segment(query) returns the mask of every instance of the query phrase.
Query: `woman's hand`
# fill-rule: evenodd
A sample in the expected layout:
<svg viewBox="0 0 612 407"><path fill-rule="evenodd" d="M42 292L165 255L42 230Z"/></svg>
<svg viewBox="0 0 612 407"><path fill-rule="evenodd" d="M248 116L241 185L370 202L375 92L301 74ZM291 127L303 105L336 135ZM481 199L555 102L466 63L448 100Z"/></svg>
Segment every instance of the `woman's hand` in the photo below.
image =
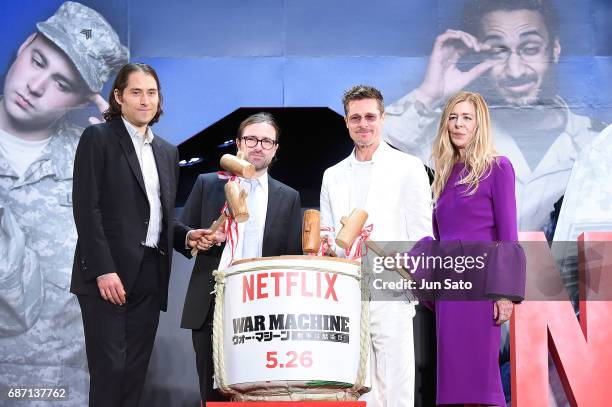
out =
<svg viewBox="0 0 612 407"><path fill-rule="evenodd" d="M510 300L504 298L497 300L494 304L493 317L497 325L500 325L509 320L512 314L513 309L514 305Z"/></svg>

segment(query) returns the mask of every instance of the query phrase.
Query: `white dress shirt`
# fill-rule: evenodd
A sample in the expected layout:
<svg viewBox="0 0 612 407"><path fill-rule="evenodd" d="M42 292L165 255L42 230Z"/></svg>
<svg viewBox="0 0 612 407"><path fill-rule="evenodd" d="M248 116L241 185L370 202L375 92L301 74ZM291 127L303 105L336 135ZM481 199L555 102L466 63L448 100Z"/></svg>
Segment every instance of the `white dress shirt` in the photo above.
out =
<svg viewBox="0 0 612 407"><path fill-rule="evenodd" d="M143 176L145 187L150 209L150 213L146 238L145 245L149 247L157 247L162 227L162 214L160 186L156 164L151 144L154 136L149 126L144 136L138 132L138 130L124 118L122 117L124 123L133 143Z"/></svg>

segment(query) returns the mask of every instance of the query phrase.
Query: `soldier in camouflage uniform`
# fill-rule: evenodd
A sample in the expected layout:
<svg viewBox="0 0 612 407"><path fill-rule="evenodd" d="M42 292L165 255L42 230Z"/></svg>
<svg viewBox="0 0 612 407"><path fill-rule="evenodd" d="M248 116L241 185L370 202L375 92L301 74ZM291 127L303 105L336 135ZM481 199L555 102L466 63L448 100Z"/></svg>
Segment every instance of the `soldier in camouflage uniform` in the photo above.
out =
<svg viewBox="0 0 612 407"><path fill-rule="evenodd" d="M74 155L82 129L67 122L63 116L70 109L93 102L103 111L106 107L99 93L112 72L127 62L128 52L113 29L99 13L78 3L66 2L47 20L37 24L37 30L21 46L6 76L3 95L0 101L0 384L5 398L7 388L29 386L43 387L56 386L69 387L69 400L61 406L87 406L88 380L82 323L77 299L69 291L73 256L77 235L73 220L71 196ZM49 401L28 404L51 405Z"/></svg>

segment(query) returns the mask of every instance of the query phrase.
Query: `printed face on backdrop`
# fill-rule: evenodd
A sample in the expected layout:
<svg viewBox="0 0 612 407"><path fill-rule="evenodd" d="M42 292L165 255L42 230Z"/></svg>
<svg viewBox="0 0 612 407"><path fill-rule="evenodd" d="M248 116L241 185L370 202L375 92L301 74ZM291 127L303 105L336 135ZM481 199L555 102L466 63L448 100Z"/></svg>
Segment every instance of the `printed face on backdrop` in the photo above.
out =
<svg viewBox="0 0 612 407"><path fill-rule="evenodd" d="M237 141L238 150L244 154L247 161L254 165L255 169L258 171L265 169L269 166L279 146L275 144L277 136L276 131L269 123L261 123L254 123L244 127L241 135Z"/></svg>
<svg viewBox="0 0 612 407"><path fill-rule="evenodd" d="M488 57L499 62L490 69L489 76L493 92L508 104L518 106L526 106L534 104L541 98L543 92L555 92L551 89L546 89L553 86L552 71L559 58L560 48L558 39L551 40L543 17L539 12L530 10L517 10L513 11L495 11L487 14L483 17L481 31L481 42L490 45L491 49L487 53Z"/></svg>
<svg viewBox="0 0 612 407"><path fill-rule="evenodd" d="M156 115L159 103L159 92L156 80L153 76L140 71L135 71L129 74L127 85L121 94L116 88L114 95L116 101L121 107L121 112L123 117L137 128L142 128L147 126Z"/></svg>
<svg viewBox="0 0 612 407"><path fill-rule="evenodd" d="M41 35L32 34L20 47L16 58L6 75L4 86L3 101L3 110L14 127L22 129L39 129L48 127L65 114L68 110L85 102L87 88L78 72L66 55L57 47Z"/></svg>
<svg viewBox="0 0 612 407"><path fill-rule="evenodd" d="M448 134L453 145L460 150L466 147L473 137L477 126L475 106L469 101L463 101L456 104L451 111L448 120Z"/></svg>
<svg viewBox="0 0 612 407"><path fill-rule="evenodd" d="M349 101L345 121L351 138L356 146L360 146L365 147L380 144L382 128L384 121L384 113L379 110L377 99L362 99Z"/></svg>

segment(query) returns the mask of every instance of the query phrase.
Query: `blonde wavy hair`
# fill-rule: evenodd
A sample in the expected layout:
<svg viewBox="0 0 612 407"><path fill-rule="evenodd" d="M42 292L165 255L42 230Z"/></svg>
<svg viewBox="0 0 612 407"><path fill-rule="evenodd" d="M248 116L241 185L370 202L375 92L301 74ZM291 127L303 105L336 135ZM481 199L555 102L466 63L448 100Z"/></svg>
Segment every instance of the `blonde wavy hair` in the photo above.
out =
<svg viewBox="0 0 612 407"><path fill-rule="evenodd" d="M491 130L489 110L483 97L477 93L462 91L451 97L447 102L444 108L432 150L432 160L435 166L435 173L433 185L434 204L438 200L448 180L454 164L461 160L459 149L453 145L448 130L449 116L457 104L468 100L474 106L476 114L476 126L473 136L464 148L465 166L457 185L467 185L466 195L472 195L477 191L480 181L489 175L491 166L497 155L493 145Z"/></svg>

